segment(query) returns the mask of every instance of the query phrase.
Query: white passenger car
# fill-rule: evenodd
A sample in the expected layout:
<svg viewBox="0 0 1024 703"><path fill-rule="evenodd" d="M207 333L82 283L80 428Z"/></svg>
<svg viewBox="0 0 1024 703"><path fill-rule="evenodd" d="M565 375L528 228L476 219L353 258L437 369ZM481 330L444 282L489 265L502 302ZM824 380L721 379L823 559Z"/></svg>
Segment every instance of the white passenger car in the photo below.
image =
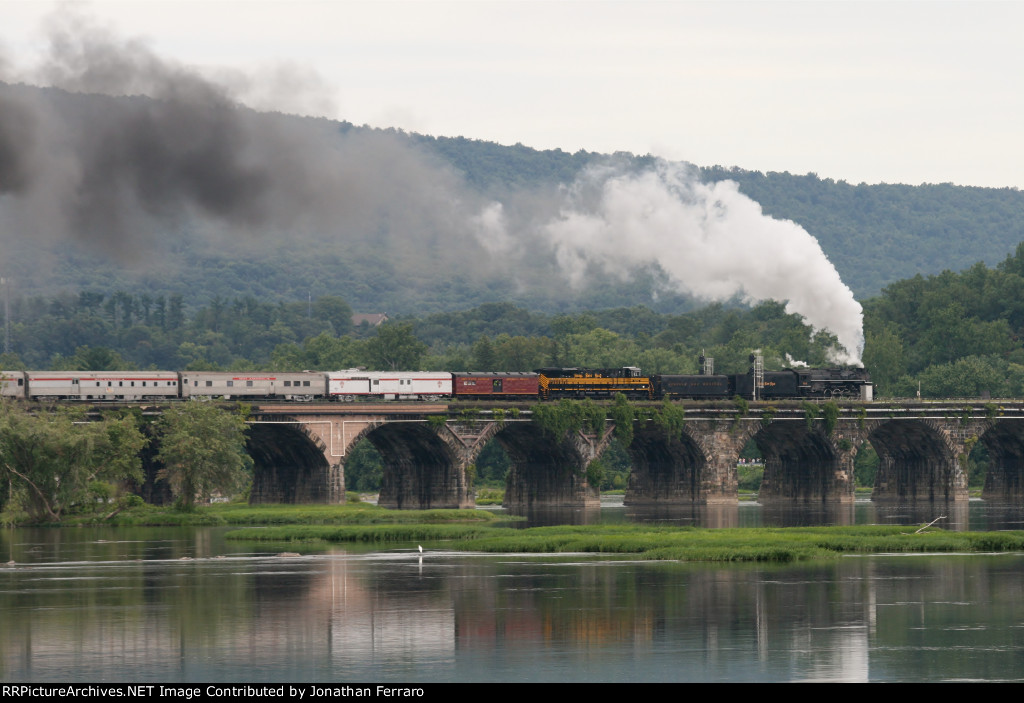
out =
<svg viewBox="0 0 1024 703"><path fill-rule="evenodd" d="M405 371L373 372L351 369L346 371L330 372L328 376L328 393L331 399L350 401L359 398L366 398L388 400L433 400L450 397L452 393L452 374L444 372L409 372Z"/></svg>

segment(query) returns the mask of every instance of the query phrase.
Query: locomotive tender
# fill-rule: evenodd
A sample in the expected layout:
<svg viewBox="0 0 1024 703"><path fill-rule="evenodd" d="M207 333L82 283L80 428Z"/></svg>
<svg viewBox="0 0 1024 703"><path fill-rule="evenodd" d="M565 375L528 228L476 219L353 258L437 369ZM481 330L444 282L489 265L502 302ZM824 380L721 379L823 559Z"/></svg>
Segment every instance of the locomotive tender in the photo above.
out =
<svg viewBox="0 0 1024 703"><path fill-rule="evenodd" d="M611 398L620 392L632 400L692 399L708 400L755 397L754 374L663 374L645 377L637 366L608 369L568 368L544 368L531 372L374 372L355 369L331 372L284 372L106 371L0 371L0 397L40 400L113 401L154 401L197 398L292 401L421 400L461 399L490 400L555 400L563 398ZM755 390L757 399L814 398L844 397L871 401L873 387L867 370L859 368L801 368L763 372L763 384Z"/></svg>

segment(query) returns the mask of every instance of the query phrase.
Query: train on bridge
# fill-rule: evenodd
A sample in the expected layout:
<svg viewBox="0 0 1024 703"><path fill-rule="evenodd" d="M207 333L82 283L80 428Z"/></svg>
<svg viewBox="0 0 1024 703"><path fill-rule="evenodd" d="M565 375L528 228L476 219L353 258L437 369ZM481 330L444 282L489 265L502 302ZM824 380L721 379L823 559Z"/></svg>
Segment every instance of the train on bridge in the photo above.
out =
<svg viewBox="0 0 1024 703"><path fill-rule="evenodd" d="M620 392L632 400L692 399L710 400L740 397L767 400L793 398L842 398L871 400L872 386L869 374L863 368L800 368L742 374L674 374L644 375L637 366L606 369L570 368L544 368L531 372L421 372L348 370L331 372L72 371L0 371L0 396L39 401L59 400L82 401L161 401L198 398L203 399L292 401L297 402L379 400L555 400L565 398L611 398Z"/></svg>

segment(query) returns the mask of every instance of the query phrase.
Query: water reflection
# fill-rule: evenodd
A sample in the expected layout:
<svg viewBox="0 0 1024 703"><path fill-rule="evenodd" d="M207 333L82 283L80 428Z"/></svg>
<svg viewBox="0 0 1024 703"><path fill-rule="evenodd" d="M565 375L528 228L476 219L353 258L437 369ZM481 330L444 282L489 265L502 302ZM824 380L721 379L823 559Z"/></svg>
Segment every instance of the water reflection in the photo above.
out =
<svg viewBox="0 0 1024 703"><path fill-rule="evenodd" d="M975 511L981 519L979 524L971 525L971 507L969 503L961 502L937 502L905 506L903 505L870 504L869 514L873 523L882 524L913 525L932 523L937 527L950 531L984 530L989 529L1007 529L1003 527L990 527L986 524L994 521L996 525L1001 524L1000 515L1009 516L993 506L976 502Z"/></svg>
<svg viewBox="0 0 1024 703"><path fill-rule="evenodd" d="M869 500L859 500L852 504L770 505L765 506L755 502L745 502L729 505L642 507L624 506L620 497L603 498L600 522L605 523L635 522L640 523L666 523L713 528L730 527L783 527L829 525L883 524L917 526L934 521L936 526L950 531L983 530L1024 530L1024 507L983 501L922 503L907 505L874 503Z"/></svg>
<svg viewBox="0 0 1024 703"><path fill-rule="evenodd" d="M222 529L164 531L101 532L8 530L0 534L3 551L18 558L14 567L0 567L0 676L6 681L714 681L1006 679L1016 677L1024 647L1024 555L859 557L796 566L704 565L595 559L590 556L477 556L429 550L421 556L414 546L378 552L336 550L288 558L222 539Z"/></svg>
<svg viewBox="0 0 1024 703"><path fill-rule="evenodd" d="M525 508L504 509L501 511L514 516L527 518L523 520L512 525L521 528L539 526L566 525L590 525L602 522L602 507L531 507Z"/></svg>
<svg viewBox="0 0 1024 703"><path fill-rule="evenodd" d="M716 528L739 527L739 507L736 503L729 505L644 506L625 506L623 511L626 521L638 523L658 523Z"/></svg>
<svg viewBox="0 0 1024 703"><path fill-rule="evenodd" d="M428 550L422 556L413 544L381 551L325 550L293 558L258 545L224 541L222 529L1 530L0 573L0 677L5 681L580 681L1001 680L1017 678L1024 651L1024 555L857 557L790 566L691 564L602 559L587 555L541 556L487 556ZM751 504L646 511L606 502L597 518L603 522L651 522L722 527L781 524L920 524L945 514L945 529L1015 529L1021 526L1022 509L983 503L905 507L860 502L801 513Z"/></svg>

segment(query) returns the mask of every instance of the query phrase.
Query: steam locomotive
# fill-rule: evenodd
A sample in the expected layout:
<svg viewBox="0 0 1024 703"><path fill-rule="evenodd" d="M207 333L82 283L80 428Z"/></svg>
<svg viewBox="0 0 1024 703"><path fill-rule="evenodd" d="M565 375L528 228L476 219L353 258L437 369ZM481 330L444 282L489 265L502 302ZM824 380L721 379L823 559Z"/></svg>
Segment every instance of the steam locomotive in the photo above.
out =
<svg viewBox="0 0 1024 703"><path fill-rule="evenodd" d="M871 400L873 385L865 368L801 368L731 375L698 374L686 375L675 374L645 375L636 366L607 369L569 368L542 368L532 372L423 372L350 370L331 372L313 372L75 371L0 371L0 396L36 400L115 401L162 401L189 398L264 401L282 401L433 400L467 399L484 400L555 400L565 398L610 398L619 393L634 400L691 399L704 400L725 399L737 396L767 400L793 398L849 398Z"/></svg>

